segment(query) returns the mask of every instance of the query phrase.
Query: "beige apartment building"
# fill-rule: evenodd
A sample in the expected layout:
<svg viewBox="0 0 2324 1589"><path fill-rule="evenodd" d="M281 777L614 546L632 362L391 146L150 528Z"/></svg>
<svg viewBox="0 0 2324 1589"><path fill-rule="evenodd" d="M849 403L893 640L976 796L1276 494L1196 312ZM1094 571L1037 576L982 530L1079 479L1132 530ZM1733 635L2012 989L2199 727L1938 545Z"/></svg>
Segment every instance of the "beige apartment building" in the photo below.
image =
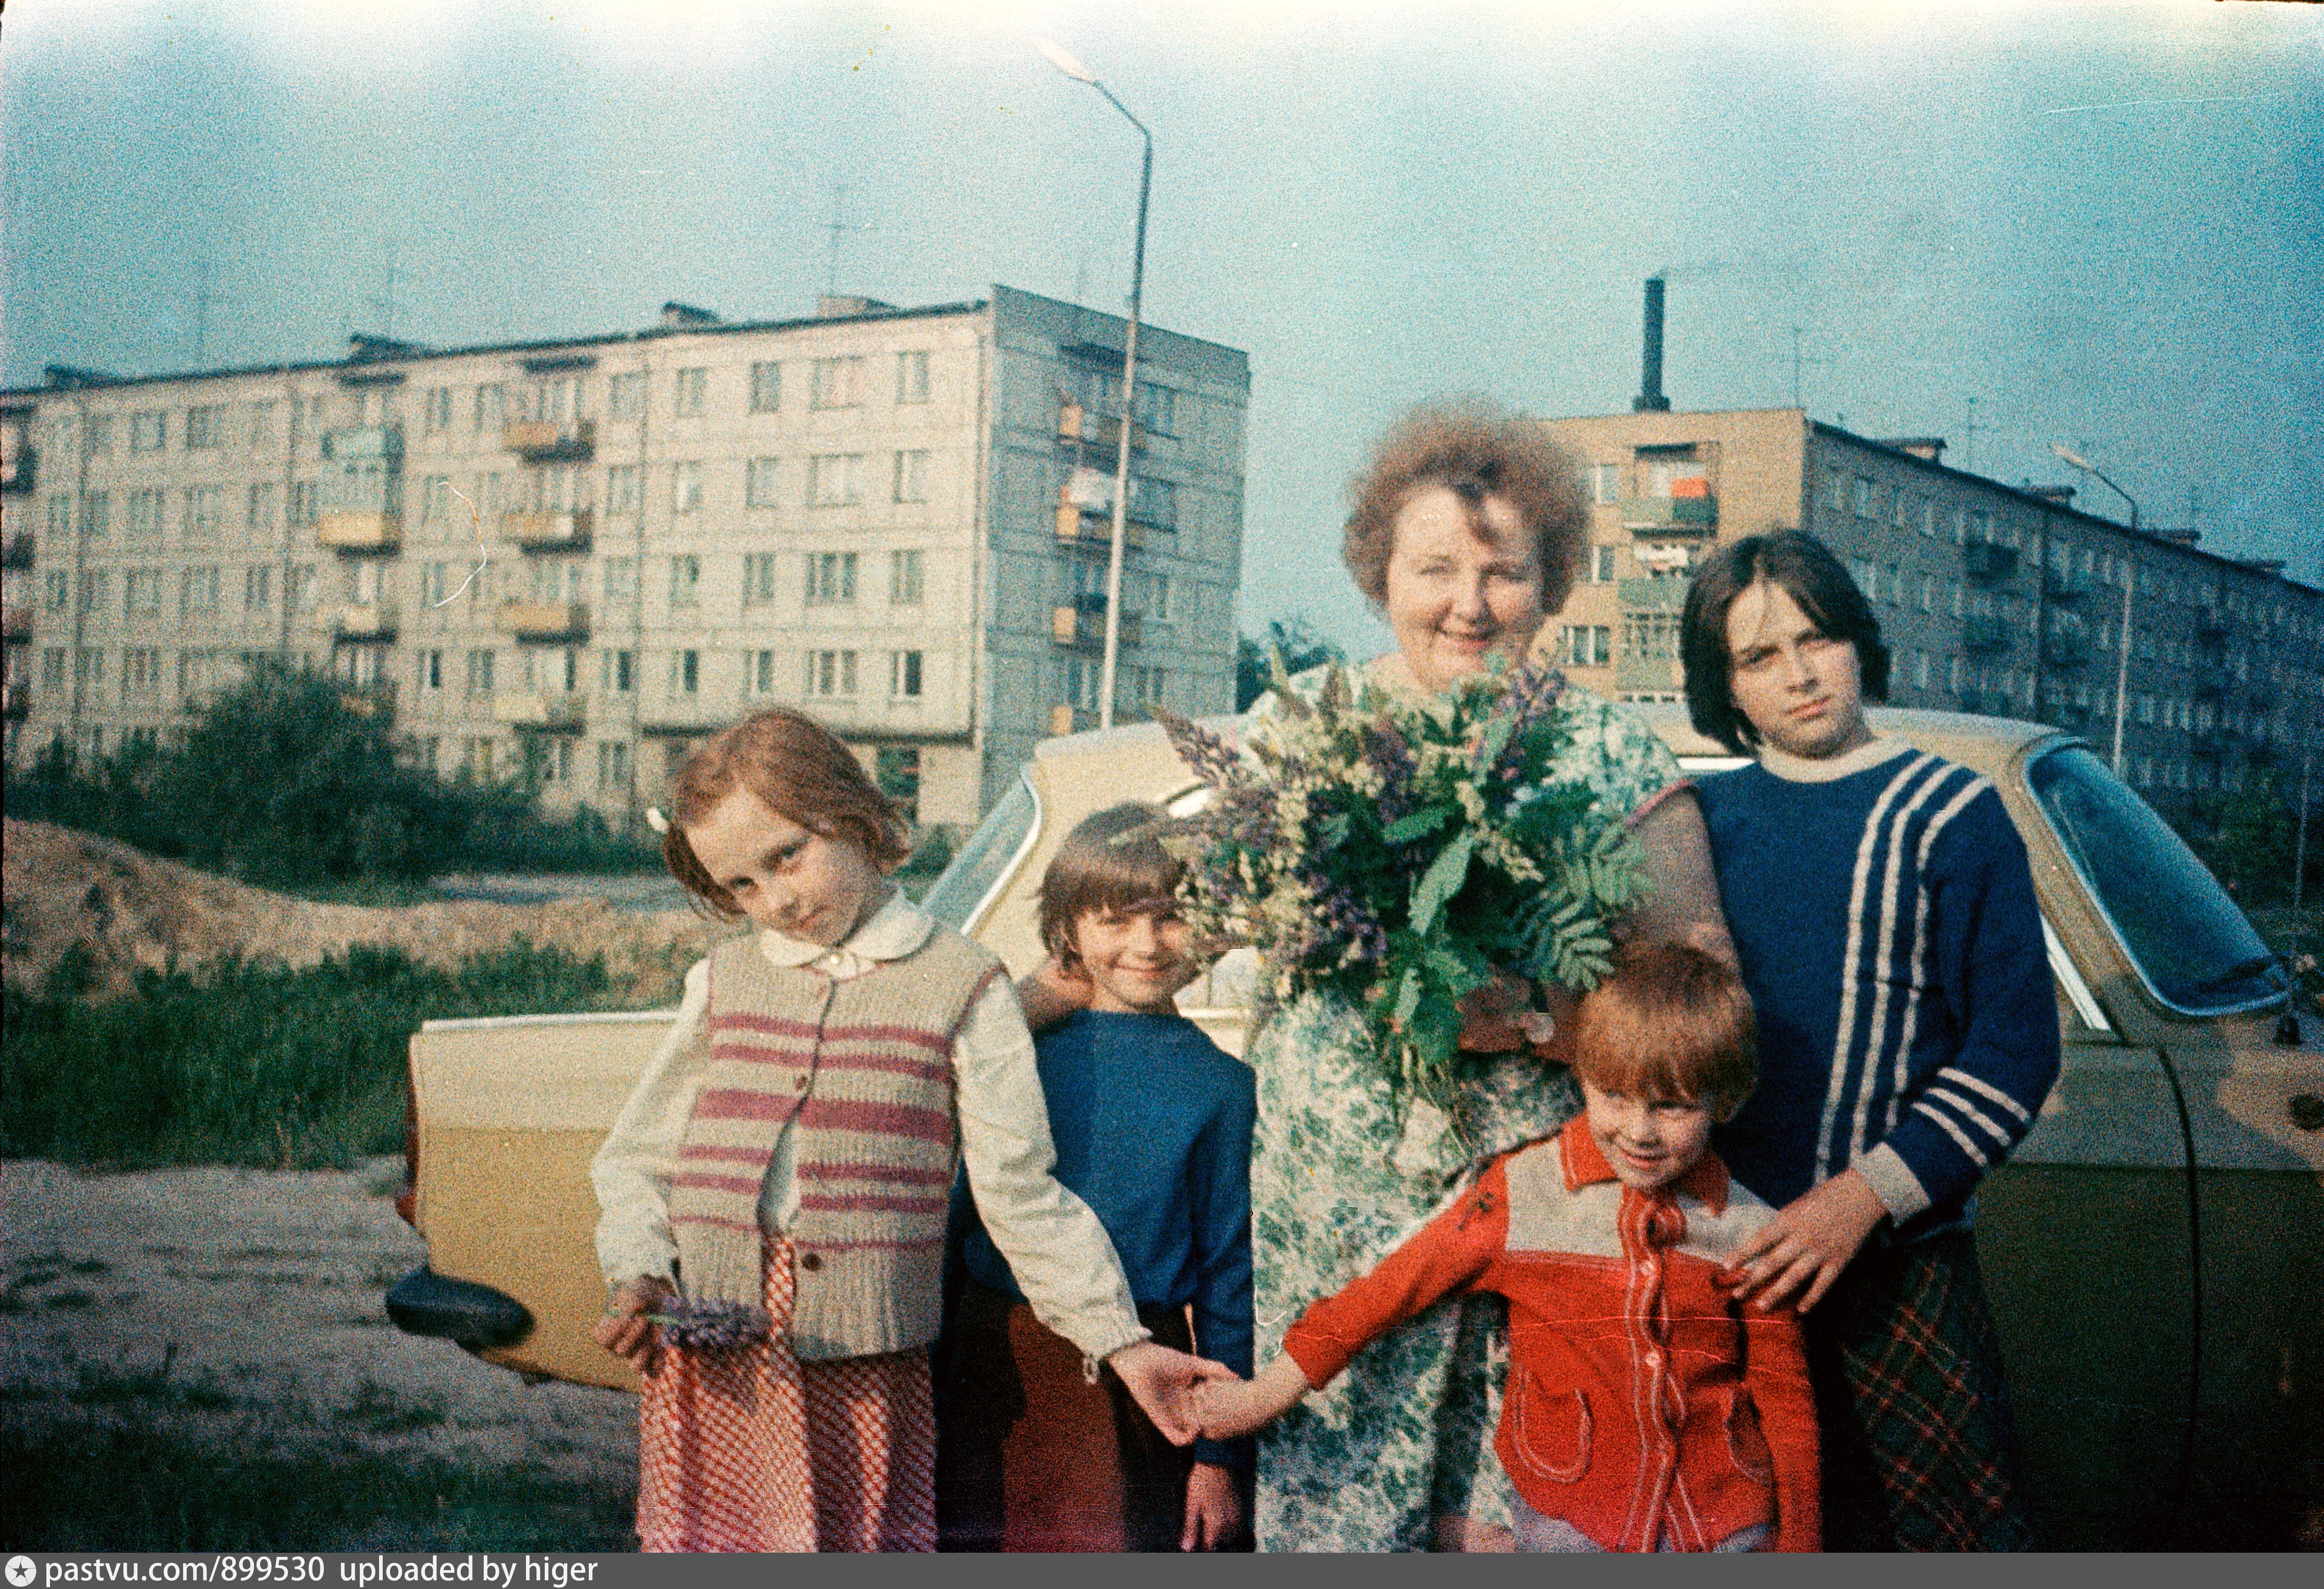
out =
<svg viewBox="0 0 2324 1589"><path fill-rule="evenodd" d="M2075 506L2070 488L2008 485L1946 466L1941 439L1872 439L1812 420L1799 409L1676 413L1644 399L1639 412L1546 421L1582 462L1592 541L1582 580L1560 618L1557 655L1578 683L1626 700L1681 699L1677 633L1690 572L1718 545L1768 529L1805 527L1847 562L1871 599L1893 653L1892 703L2029 718L2073 729L2111 757L2119 730L2121 773L2158 805L2246 785L2258 770L2274 767L2297 781L2303 758L2324 742L2324 592L2286 578L2279 563L2242 561L2202 550L2190 531L2144 531Z"/></svg>
<svg viewBox="0 0 2324 1589"><path fill-rule="evenodd" d="M922 824L973 825L1042 736L1096 722L1125 324L1120 319L998 285L984 300L916 309L833 297L810 319L733 323L678 303L641 331L447 350L359 337L340 362L132 378L51 365L45 386L0 393L5 530L6 757L19 768L58 740L86 759L180 733L214 692L269 655L326 670L391 706L414 761L445 777L530 778L551 810L589 804L618 825L651 805L691 744L765 703L801 707L842 734ZM1241 351L1141 326L1116 695L1123 721L1152 704L1200 715L1231 708L1249 367Z"/></svg>

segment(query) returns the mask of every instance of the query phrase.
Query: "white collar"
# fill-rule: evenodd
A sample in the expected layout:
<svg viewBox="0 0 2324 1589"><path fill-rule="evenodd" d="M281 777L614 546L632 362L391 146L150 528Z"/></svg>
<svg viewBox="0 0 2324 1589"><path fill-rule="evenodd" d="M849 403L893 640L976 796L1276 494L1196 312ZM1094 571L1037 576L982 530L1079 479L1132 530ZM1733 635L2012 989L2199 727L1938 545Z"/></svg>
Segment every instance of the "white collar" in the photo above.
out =
<svg viewBox="0 0 2324 1589"><path fill-rule="evenodd" d="M935 925L933 919L896 888L885 901L840 945L829 947L762 928L760 934L760 949L770 963L780 967L805 966L829 956L850 956L861 961L895 960L913 953L926 942Z"/></svg>
<svg viewBox="0 0 2324 1589"><path fill-rule="evenodd" d="M1912 748L1901 742L1877 737L1839 756L1821 759L1801 758L1763 743L1759 749L1758 762L1767 772L1789 782L1812 783L1836 781L1907 753Z"/></svg>

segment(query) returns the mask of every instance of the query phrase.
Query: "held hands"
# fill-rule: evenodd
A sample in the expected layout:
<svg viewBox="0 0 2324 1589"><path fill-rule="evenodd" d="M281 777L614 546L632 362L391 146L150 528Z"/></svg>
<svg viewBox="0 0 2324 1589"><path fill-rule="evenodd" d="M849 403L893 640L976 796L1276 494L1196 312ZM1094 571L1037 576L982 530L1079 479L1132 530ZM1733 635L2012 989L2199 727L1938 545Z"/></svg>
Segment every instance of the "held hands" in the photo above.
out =
<svg viewBox="0 0 2324 1589"><path fill-rule="evenodd" d="M1203 1437L1216 1440L1234 1439L1250 1433L1285 1413L1311 1389L1305 1374L1294 1359L1286 1355L1277 1357L1249 1381L1230 1376L1204 1384L1194 1392Z"/></svg>
<svg viewBox="0 0 2324 1589"><path fill-rule="evenodd" d="M1198 1390L1205 1381L1234 1378L1232 1371L1213 1361L1188 1355L1147 1339L1119 1349L1105 1359L1159 1431L1176 1446L1190 1445L1200 1431L1194 1406Z"/></svg>
<svg viewBox="0 0 2324 1589"><path fill-rule="evenodd" d="M1242 1531L1243 1510L1234 1475L1229 1469L1211 1464L1197 1462L1189 1474L1180 1550L1186 1552L1216 1551L1230 1548Z"/></svg>
<svg viewBox="0 0 2324 1589"><path fill-rule="evenodd" d="M1029 1029L1038 1031L1056 1024L1089 1006L1094 995L1094 985L1077 964L1070 966L1053 952L1015 985Z"/></svg>
<svg viewBox="0 0 2324 1589"><path fill-rule="evenodd" d="M1796 1306L1804 1314L1821 1298L1888 1212L1864 1177L1851 1169L1823 1182L1784 1208L1745 1245L1732 1276L1738 1298L1756 1298L1761 1310L1770 1309L1806 1286Z"/></svg>
<svg viewBox="0 0 2324 1589"><path fill-rule="evenodd" d="M1461 1050L1475 1053L1501 1053L1530 1049L1536 1057L1545 1059L1563 1059L1561 1036L1572 1007L1571 996L1559 987L1542 990L1545 1010L1533 1009L1534 985L1517 975L1504 970L1492 981L1464 994L1458 1006L1465 1022L1458 1042Z"/></svg>
<svg viewBox="0 0 2324 1589"><path fill-rule="evenodd" d="M660 1310L674 1294L669 1283L658 1279L635 1279L623 1282L608 1299L605 1314L592 1328L593 1337L611 1353L626 1360L641 1372L651 1372L659 1354L659 1329L646 1316Z"/></svg>

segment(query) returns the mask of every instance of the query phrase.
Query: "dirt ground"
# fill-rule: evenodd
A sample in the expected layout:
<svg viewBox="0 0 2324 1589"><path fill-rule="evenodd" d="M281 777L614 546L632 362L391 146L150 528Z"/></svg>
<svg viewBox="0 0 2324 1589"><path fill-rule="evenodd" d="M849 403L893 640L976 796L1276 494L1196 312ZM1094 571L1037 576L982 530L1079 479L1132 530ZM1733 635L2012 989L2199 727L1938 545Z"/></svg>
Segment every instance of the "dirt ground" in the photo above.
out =
<svg viewBox="0 0 2324 1589"><path fill-rule="evenodd" d="M406 1337L386 1320L383 1290L423 1259L424 1243L397 1216L384 1190L401 1176L401 1160L382 1159L352 1173L274 1173L216 1167L99 1176L38 1161L0 1162L0 1382L7 1385L11 1416L32 1427L62 1416L166 1418L226 1431L255 1424L284 1447L361 1438L369 1449L469 1456L489 1464L533 1460L566 1476L626 1489L635 1479L635 1400L626 1395L556 1383L533 1386L446 1343Z"/></svg>

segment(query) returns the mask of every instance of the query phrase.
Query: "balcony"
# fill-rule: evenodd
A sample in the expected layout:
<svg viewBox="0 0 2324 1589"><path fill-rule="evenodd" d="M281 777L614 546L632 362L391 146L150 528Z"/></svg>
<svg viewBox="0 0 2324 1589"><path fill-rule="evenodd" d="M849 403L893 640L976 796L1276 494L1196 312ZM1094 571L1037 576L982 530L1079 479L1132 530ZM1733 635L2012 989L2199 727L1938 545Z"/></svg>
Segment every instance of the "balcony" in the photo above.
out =
<svg viewBox="0 0 2324 1589"><path fill-rule="evenodd" d="M2216 674L2206 674L2193 679L2190 686L2190 695L2194 699L2217 701L2224 699L2227 693L2227 680L2222 676Z"/></svg>
<svg viewBox="0 0 2324 1589"><path fill-rule="evenodd" d="M1086 512L1070 501L1060 501L1055 515L1055 533L1059 543L1103 554L1110 553L1111 529L1111 511ZM1143 550L1147 544L1146 527L1134 518L1125 518L1123 540L1126 550Z"/></svg>
<svg viewBox="0 0 2324 1589"><path fill-rule="evenodd" d="M31 568L34 560L35 544L33 535L28 531L6 533L0 540L0 568L20 569Z"/></svg>
<svg viewBox="0 0 2324 1589"><path fill-rule="evenodd" d="M529 462L587 461L594 457L594 420L579 419L566 420L508 420L503 430L503 447Z"/></svg>
<svg viewBox="0 0 2324 1589"><path fill-rule="evenodd" d="M27 604L9 604L0 610L0 633L8 640L23 640L32 636L33 626L33 610Z"/></svg>
<svg viewBox="0 0 2324 1589"><path fill-rule="evenodd" d="M502 534L529 550L560 550L586 549L593 534L593 514L587 509L567 512L550 511L512 511L503 514Z"/></svg>
<svg viewBox="0 0 2324 1589"><path fill-rule="evenodd" d="M35 449L28 444L11 446L0 458L0 492L10 493L29 492L34 488L37 472Z"/></svg>
<svg viewBox="0 0 2324 1589"><path fill-rule="evenodd" d="M2087 634L2077 632L2052 632L2043 641L2042 650L2043 660L2046 665L2058 668L2076 668L2084 665L2091 659L2094 651Z"/></svg>
<svg viewBox="0 0 2324 1589"><path fill-rule="evenodd" d="M1049 718L1049 733L1054 735L1063 735L1095 728L1098 725L1099 715L1094 709L1082 708L1067 703L1060 703L1052 707Z"/></svg>
<svg viewBox="0 0 2324 1589"><path fill-rule="evenodd" d="M1056 433L1057 441L1074 444L1118 457L1120 434L1120 416L1097 412L1071 402L1060 405ZM1130 444L1132 454L1143 453L1147 445L1147 433L1144 426L1132 424Z"/></svg>
<svg viewBox="0 0 2324 1589"><path fill-rule="evenodd" d="M2216 606L2207 606L2198 614L2196 628L2199 638L2207 642L2218 642L2226 640L2230 629L2228 615L2223 608Z"/></svg>
<svg viewBox="0 0 2324 1589"><path fill-rule="evenodd" d="M1964 571L1970 579L1987 583L2012 578L2018 568L2019 555L2016 550L1988 541L1970 541L1963 547Z"/></svg>
<svg viewBox="0 0 2324 1589"><path fill-rule="evenodd" d="M399 609L394 603L372 602L340 604L325 607L318 614L318 629L336 640L345 642L392 641L399 628Z"/></svg>
<svg viewBox="0 0 2324 1589"><path fill-rule="evenodd" d="M2085 574L2052 568L2046 570L2044 576L2044 590L2050 600L2059 603L2072 603L2080 601L2089 596L2094 588L2094 580Z"/></svg>
<svg viewBox="0 0 2324 1589"><path fill-rule="evenodd" d="M498 692L493 697L492 717L496 724L550 732L577 732L585 728L586 718L586 697L581 693L528 691Z"/></svg>
<svg viewBox="0 0 2324 1589"><path fill-rule="evenodd" d="M2223 727L2215 726L2210 728L2193 731L2190 734L2190 749L2192 754L2200 758L2217 760L2225 758L2233 749L2230 733Z"/></svg>
<svg viewBox="0 0 2324 1589"><path fill-rule="evenodd" d="M1643 577L1624 578L1618 582L1618 599L1622 611L1627 614L1679 614L1683 612L1692 580L1676 577L1661 578Z"/></svg>
<svg viewBox="0 0 2324 1589"><path fill-rule="evenodd" d="M1717 497L1706 494L1697 496L1622 498L1616 506L1623 527L1628 531L1663 534L1706 535L1714 531L1718 523Z"/></svg>
<svg viewBox="0 0 2324 1589"><path fill-rule="evenodd" d="M393 554L401 550L401 521L400 513L382 512L335 512L323 513L317 523L317 545L351 554Z"/></svg>
<svg viewBox="0 0 2324 1589"><path fill-rule="evenodd" d="M0 720L21 721L28 716L30 691L26 685L9 683L0 687Z"/></svg>
<svg viewBox="0 0 2324 1589"><path fill-rule="evenodd" d="M1963 646L1969 652L1991 653L2011 650L2013 638L2004 620L1994 614L1973 614L1963 621Z"/></svg>
<svg viewBox="0 0 2324 1589"><path fill-rule="evenodd" d="M499 610L498 628L519 639L537 641L586 641L589 628L589 613L586 604L518 600L503 601Z"/></svg>
<svg viewBox="0 0 2324 1589"><path fill-rule="evenodd" d="M1056 645L1076 649L1102 650L1106 624L1103 597L1084 598L1080 605L1056 606L1053 612L1053 639ZM1141 643L1142 622L1139 614L1123 614L1119 624L1119 646L1127 650Z"/></svg>
<svg viewBox="0 0 2324 1589"><path fill-rule="evenodd" d="M1618 653L1615 662L1615 688L1619 693L1665 693L1681 688L1683 676L1676 658L1637 656L1625 652Z"/></svg>
<svg viewBox="0 0 2324 1589"><path fill-rule="evenodd" d="M342 679L341 706L351 714L361 716L393 716L398 702L397 686L392 680L375 680L365 685Z"/></svg>

